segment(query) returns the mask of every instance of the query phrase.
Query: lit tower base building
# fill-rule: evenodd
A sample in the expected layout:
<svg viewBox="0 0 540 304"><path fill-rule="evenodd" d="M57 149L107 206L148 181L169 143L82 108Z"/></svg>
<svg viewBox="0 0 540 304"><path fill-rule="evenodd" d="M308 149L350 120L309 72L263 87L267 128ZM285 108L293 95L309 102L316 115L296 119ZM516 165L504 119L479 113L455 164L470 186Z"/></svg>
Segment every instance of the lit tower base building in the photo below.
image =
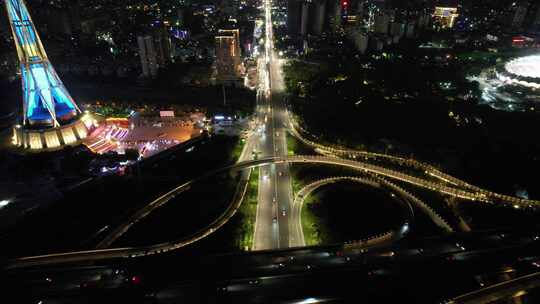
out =
<svg viewBox="0 0 540 304"><path fill-rule="evenodd" d="M81 111L66 89L49 61L34 25L30 17L26 6L23 0L4 0L6 7L20 63L23 94L23 108L22 123L14 128L13 142L16 146L35 151L57 150L67 145L79 144L81 140L85 138L92 123L88 115L82 115Z"/></svg>

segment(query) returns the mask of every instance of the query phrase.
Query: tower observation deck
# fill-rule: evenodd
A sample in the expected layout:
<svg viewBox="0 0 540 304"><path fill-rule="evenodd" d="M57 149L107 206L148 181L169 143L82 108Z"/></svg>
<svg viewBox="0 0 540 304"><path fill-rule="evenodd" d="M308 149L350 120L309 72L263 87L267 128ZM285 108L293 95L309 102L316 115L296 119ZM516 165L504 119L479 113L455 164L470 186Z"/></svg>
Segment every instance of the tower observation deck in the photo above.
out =
<svg viewBox="0 0 540 304"><path fill-rule="evenodd" d="M48 58L27 8L23 0L4 0L19 59L23 93L23 104L22 123L14 128L13 143L18 146L37 151L58 149L66 145L74 145L87 136L88 130L91 124L90 119L81 113L81 111L64 86Z"/></svg>

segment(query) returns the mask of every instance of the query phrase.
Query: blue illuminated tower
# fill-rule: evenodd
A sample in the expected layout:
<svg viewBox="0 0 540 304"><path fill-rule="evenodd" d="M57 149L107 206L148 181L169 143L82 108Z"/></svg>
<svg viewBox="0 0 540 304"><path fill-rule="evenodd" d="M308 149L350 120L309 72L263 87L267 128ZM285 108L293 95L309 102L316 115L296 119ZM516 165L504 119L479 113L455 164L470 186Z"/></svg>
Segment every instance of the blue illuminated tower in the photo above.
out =
<svg viewBox="0 0 540 304"><path fill-rule="evenodd" d="M89 126L85 125L90 120L85 118L65 87L48 59L40 39L23 0L4 0L6 7L20 63L23 97L23 110L22 125L15 128L13 141L16 145L35 150L54 149L67 145L75 144L87 136Z"/></svg>

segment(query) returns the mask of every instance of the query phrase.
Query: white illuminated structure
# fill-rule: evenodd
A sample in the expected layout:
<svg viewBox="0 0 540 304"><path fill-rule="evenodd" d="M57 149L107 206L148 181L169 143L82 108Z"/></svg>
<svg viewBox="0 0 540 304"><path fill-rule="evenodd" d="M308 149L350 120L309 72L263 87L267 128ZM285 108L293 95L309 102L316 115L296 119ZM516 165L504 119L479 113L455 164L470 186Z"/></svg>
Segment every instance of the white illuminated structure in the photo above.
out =
<svg viewBox="0 0 540 304"><path fill-rule="evenodd" d="M6 200L8 199L4 200L1 200L0 203L0 208L2 208L10 204L10 200Z"/></svg>
<svg viewBox="0 0 540 304"><path fill-rule="evenodd" d="M514 59L508 62L504 65L504 69L497 69L497 77L502 81L508 84L514 84L536 89L540 89L540 55L532 55Z"/></svg>
<svg viewBox="0 0 540 304"><path fill-rule="evenodd" d="M522 57L509 61L505 66L506 70L511 73L518 76L536 78L540 78L540 55L535 55L531 56Z"/></svg>

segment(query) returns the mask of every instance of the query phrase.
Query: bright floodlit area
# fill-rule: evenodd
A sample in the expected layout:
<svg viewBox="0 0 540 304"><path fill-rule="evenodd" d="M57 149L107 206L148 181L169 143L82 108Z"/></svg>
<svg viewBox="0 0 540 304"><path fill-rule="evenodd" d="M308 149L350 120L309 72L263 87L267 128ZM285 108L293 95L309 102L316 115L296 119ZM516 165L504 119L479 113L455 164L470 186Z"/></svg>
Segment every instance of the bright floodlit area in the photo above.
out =
<svg viewBox="0 0 540 304"><path fill-rule="evenodd" d="M502 71L496 66L492 66L483 70L479 75L466 77L470 81L474 81L478 82L481 95L479 104L486 104L495 109L510 112L514 112L537 111L537 105L540 100L538 90L540 86L538 79L540 79L540 54L536 54L514 58L504 63L504 71Z"/></svg>
<svg viewBox="0 0 540 304"><path fill-rule="evenodd" d="M518 76L537 78L540 78L540 55L535 55L531 56L521 57L508 62L505 66L506 70L511 73Z"/></svg>

